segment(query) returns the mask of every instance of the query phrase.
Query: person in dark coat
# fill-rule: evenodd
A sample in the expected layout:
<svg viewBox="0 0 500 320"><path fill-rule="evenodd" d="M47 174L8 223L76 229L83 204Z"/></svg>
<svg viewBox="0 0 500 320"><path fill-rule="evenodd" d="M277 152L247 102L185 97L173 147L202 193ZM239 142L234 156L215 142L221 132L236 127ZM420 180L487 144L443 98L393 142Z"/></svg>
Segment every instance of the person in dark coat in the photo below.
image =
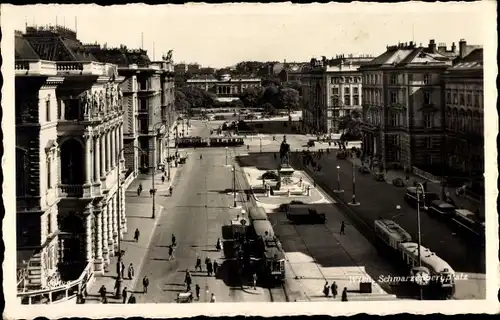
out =
<svg viewBox="0 0 500 320"><path fill-rule="evenodd" d="M345 235L345 222L343 221L341 222L340 233L341 235Z"/></svg>
<svg viewBox="0 0 500 320"><path fill-rule="evenodd" d="M140 232L138 228L137 227L134 233L134 238L135 242L138 242L140 234Z"/></svg>
<svg viewBox="0 0 500 320"><path fill-rule="evenodd" d="M200 287L197 283L195 286L195 291L197 300L201 299L200 298Z"/></svg>
<svg viewBox="0 0 500 320"><path fill-rule="evenodd" d="M147 276L144 276L143 281L143 292L146 293L147 293L147 291L149 284L149 280Z"/></svg>
<svg viewBox="0 0 500 320"><path fill-rule="evenodd" d="M211 275L213 271L213 268L212 263L209 262L207 265L207 270L208 276L212 276Z"/></svg>
<svg viewBox="0 0 500 320"><path fill-rule="evenodd" d="M338 293L338 287L335 281L334 281L331 286L331 290L333 298L334 299L335 299Z"/></svg>
<svg viewBox="0 0 500 320"><path fill-rule="evenodd" d="M323 292L326 298L327 297L328 297L330 289L330 287L328 283L328 282L327 280L324 286Z"/></svg>
<svg viewBox="0 0 500 320"><path fill-rule="evenodd" d="M136 297L133 295L131 295L128 301L129 304L136 304Z"/></svg>
<svg viewBox="0 0 500 320"><path fill-rule="evenodd" d="M199 255L198 256L197 254L196 260L195 271L199 269L201 273L202 270L201 261L201 259Z"/></svg>
<svg viewBox="0 0 500 320"><path fill-rule="evenodd" d="M132 263L131 262L128 268L128 277L131 281L134 276L134 268Z"/></svg>
<svg viewBox="0 0 500 320"><path fill-rule="evenodd" d="M218 265L217 261L214 260L213 263L213 270L214 276L216 275L218 267Z"/></svg>
<svg viewBox="0 0 500 320"><path fill-rule="evenodd" d="M173 253L173 246L169 246L169 253L168 253L169 255L168 260L170 260L174 258Z"/></svg>
<svg viewBox="0 0 500 320"><path fill-rule="evenodd" d="M103 302L104 302L105 297L106 299L107 290L105 286L103 284L99 290L99 293Z"/></svg>
<svg viewBox="0 0 500 320"><path fill-rule="evenodd" d="M122 292L123 302L125 304L127 300L128 295L127 288L128 287L125 287Z"/></svg>
<svg viewBox="0 0 500 320"><path fill-rule="evenodd" d="M122 261L121 263L121 271L120 269L121 273L121 277L124 278L125 265Z"/></svg>
<svg viewBox="0 0 500 320"><path fill-rule="evenodd" d="M345 301L346 302L348 301L347 296L347 289L345 286L342 293L341 301Z"/></svg>

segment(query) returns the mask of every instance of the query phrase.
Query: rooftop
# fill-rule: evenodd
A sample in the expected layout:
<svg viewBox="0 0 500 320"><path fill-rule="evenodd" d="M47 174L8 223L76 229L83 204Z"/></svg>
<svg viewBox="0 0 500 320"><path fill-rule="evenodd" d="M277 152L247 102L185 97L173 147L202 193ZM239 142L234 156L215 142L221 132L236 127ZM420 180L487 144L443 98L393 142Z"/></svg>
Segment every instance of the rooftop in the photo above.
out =
<svg viewBox="0 0 500 320"><path fill-rule="evenodd" d="M462 58L457 58L454 62L454 66L449 69L450 71L469 70L483 70L483 48L475 48L468 54Z"/></svg>

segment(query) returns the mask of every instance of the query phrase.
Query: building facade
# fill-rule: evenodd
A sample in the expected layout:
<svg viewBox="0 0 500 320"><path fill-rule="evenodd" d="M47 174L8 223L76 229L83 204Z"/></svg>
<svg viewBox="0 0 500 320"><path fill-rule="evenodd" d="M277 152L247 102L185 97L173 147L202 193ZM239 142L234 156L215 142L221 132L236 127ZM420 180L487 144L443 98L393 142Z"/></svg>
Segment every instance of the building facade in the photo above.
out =
<svg viewBox="0 0 500 320"><path fill-rule="evenodd" d="M367 56L361 57L339 55L333 59L327 60L325 56L322 60L312 59L308 70L301 78L303 85L302 116L304 129L308 132L314 132L320 134L331 134L339 132L339 124L341 117L350 114L355 110L361 111L362 107L362 87L361 74L358 69L363 64L368 62L373 59Z"/></svg>
<svg viewBox="0 0 500 320"><path fill-rule="evenodd" d="M195 77L191 79L187 80L186 85L191 87L195 87L199 88L208 92L214 93L218 98L237 98L240 93L244 92L248 88L255 88L261 86L261 78L233 78L228 74L224 74L219 78L210 75Z"/></svg>
<svg viewBox="0 0 500 320"><path fill-rule="evenodd" d="M444 174L445 143L444 134L445 129L444 86L443 78L444 74L458 54L442 45L437 47L434 40L430 40L428 47L418 46L412 42L389 46L385 52L361 68L363 83L363 123L362 127L364 155L376 157L383 168L404 168L410 170L419 169L437 175Z"/></svg>
<svg viewBox="0 0 500 320"><path fill-rule="evenodd" d="M451 173L456 176L466 177L472 181L482 180L484 169L484 121L483 117L484 111L483 80L483 48L475 48L469 52L463 47L459 56L452 67L447 70L444 75L445 105L445 117L446 161ZM467 45L460 41L461 46Z"/></svg>
<svg viewBox="0 0 500 320"><path fill-rule="evenodd" d="M16 102L16 174L18 274L18 289L21 293L22 303L32 303L30 294L33 290L56 289L65 283L79 279L83 287L95 272L102 272L109 266L110 258L116 254L119 233L126 232L125 195L117 180L120 173L124 173L123 156L119 151L123 146L123 94L119 85L122 80L115 65L102 63L86 52L73 31L63 27L39 28L29 26L24 34L17 32L15 40Z"/></svg>

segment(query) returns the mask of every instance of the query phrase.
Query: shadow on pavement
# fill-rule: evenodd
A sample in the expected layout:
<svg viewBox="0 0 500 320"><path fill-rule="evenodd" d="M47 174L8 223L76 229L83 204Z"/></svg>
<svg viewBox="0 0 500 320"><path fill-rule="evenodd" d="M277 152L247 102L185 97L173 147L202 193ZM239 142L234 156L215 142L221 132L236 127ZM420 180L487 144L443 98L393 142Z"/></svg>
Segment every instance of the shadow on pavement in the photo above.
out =
<svg viewBox="0 0 500 320"><path fill-rule="evenodd" d="M224 260L218 268L216 273L215 278L223 281L225 285L229 287L240 286L241 282L236 262L232 260Z"/></svg>

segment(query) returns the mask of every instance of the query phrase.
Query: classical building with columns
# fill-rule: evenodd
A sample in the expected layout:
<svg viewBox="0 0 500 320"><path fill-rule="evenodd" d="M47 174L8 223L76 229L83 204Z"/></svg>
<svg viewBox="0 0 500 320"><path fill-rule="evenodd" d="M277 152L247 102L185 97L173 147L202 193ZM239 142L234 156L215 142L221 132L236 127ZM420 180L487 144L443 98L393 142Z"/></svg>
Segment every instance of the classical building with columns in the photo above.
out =
<svg viewBox="0 0 500 320"><path fill-rule="evenodd" d="M243 93L248 88L257 87L261 86L261 78L245 78L241 77L237 78L233 78L228 74L222 74L219 79L212 75L197 76L187 80L185 85L192 87L196 87L215 94L217 98L227 99L232 98L237 99L239 94Z"/></svg>
<svg viewBox="0 0 500 320"><path fill-rule="evenodd" d="M61 27L40 28L27 26L26 33L16 32L15 43L16 103L15 107L16 127L16 171L18 279L18 294L23 304L51 303L61 295L51 293L63 291L68 295L75 288L79 290L84 288L95 274L109 267L110 258L116 254L119 232L126 232L125 195L117 180L119 175L125 173L123 154L118 152L123 148L123 94L119 84L123 80L116 65L98 62L93 56L84 50L74 31ZM74 283L74 287L68 287L68 283ZM46 295L36 294L42 290Z"/></svg>
<svg viewBox="0 0 500 320"><path fill-rule="evenodd" d="M174 68L170 56L164 56L162 60L152 62L147 55L147 51L139 49L129 49L124 46L117 48L109 48L94 44L84 45L99 61L118 65L118 73L125 78L120 85L123 92L124 106L125 110L124 117L124 147L125 165L129 173L137 174L139 167L151 168L153 164L163 163L166 157L166 148L165 143L170 140L164 135L169 133L167 128L171 128L176 121L175 108ZM165 125L159 132L153 130L153 126L160 122ZM140 152L139 148L144 152Z"/></svg>
<svg viewBox="0 0 500 320"><path fill-rule="evenodd" d="M355 56L338 55L334 58L327 60L325 56L321 59L311 59L310 65L302 76L303 91L302 108L302 116L303 126L306 131L324 134L338 133L339 129L339 121L342 116L349 114L354 110L361 111L362 101L362 89L361 74L358 69L362 65L372 60L374 57L366 56L353 57Z"/></svg>

